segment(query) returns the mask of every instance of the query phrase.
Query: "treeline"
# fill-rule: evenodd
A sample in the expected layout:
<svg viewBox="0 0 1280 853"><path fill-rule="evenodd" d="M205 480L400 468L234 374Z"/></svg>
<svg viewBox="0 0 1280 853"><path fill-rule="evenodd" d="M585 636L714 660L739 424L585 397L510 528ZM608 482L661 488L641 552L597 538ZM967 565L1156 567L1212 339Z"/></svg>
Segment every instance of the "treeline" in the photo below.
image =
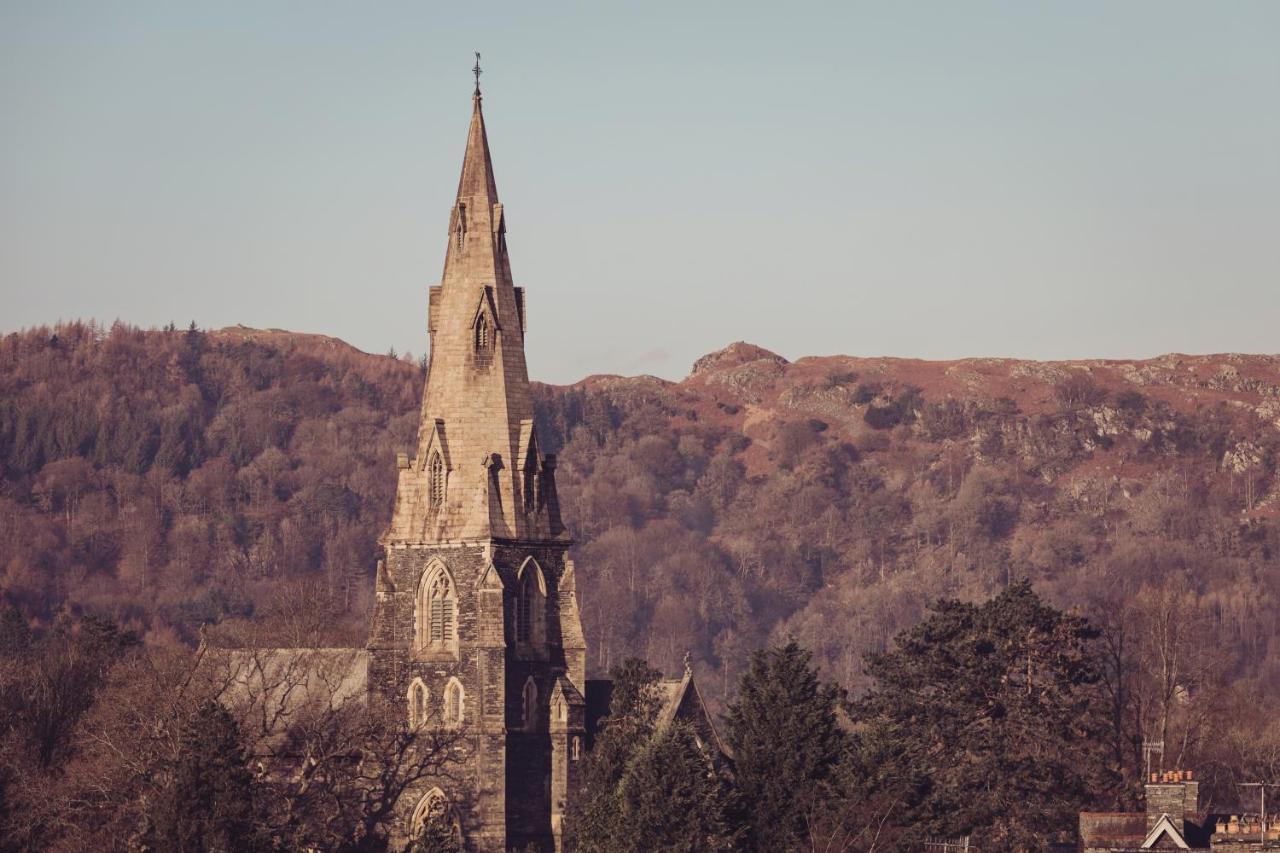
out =
<svg viewBox="0 0 1280 853"><path fill-rule="evenodd" d="M104 619L62 619L34 634L15 609L0 614L0 851L225 851L320 850L371 853L385 852L401 795L428 779L444 779L466 759L470 745L460 733L437 724L412 729L405 725L404 708L368 704L364 694L341 691L342 664L320 651L284 658L265 648L230 651L218 647L150 646ZM300 639L312 644L321 638L286 611L264 618L274 631L301 630Z"/></svg>
<svg viewBox="0 0 1280 853"><path fill-rule="evenodd" d="M866 662L870 688L858 698L821 676L810 653L791 639L752 652L715 732L679 719L663 724L660 672L638 658L614 666L611 708L582 767L582 792L566 816L566 848L577 853L672 851L885 851L918 849L923 838L970 835L979 849L1028 851L1072 841L1078 810L1134 808L1140 788L1127 774L1115 745L1132 735L1122 719L1138 699L1116 691L1115 637L1082 617L1053 608L1021 582L983 603L935 600L924 619ZM272 650L242 648L222 659L217 648L153 647L102 619L62 620L33 634L16 610L0 613L0 850L323 850L382 853L402 816L394 807L401 794L448 776L468 758L469 735L431 723L415 730L405 725L404 708L368 707L360 696L322 691L306 702L278 701L320 671L324 684L339 685L322 651L291 670L271 666ZM1217 738L1193 758L1209 806L1237 808L1235 779L1280 773L1280 725L1276 698L1240 694ZM407 850L417 853L460 853L455 818L466 822L467 799L455 791L456 800L433 812ZM267 630L301 631L309 643L320 636L285 610L266 616ZM248 657L251 679L227 662Z"/></svg>
<svg viewBox="0 0 1280 853"><path fill-rule="evenodd" d="M1079 810L1140 810L1136 780L1125 781L1125 762L1115 745L1133 735L1115 709L1136 701L1115 691L1117 674L1106 633L1082 617L1056 610L1020 581L981 605L946 599L932 603L927 618L866 661L870 688L856 700L819 675L810 653L791 640L754 652L720 725L728 754L722 754L685 722L659 723L658 672L634 659L614 669L614 701L583 772L585 796L569 810L567 849L581 853L640 853L644 851L917 851L928 838L970 836L977 850L1042 851L1048 844L1074 845ZM1252 708L1243 695L1222 731L1233 733L1196 756L1198 769L1214 771L1202 791L1209 806L1238 808L1234 780L1251 773L1273 774L1280 769L1276 696Z"/></svg>

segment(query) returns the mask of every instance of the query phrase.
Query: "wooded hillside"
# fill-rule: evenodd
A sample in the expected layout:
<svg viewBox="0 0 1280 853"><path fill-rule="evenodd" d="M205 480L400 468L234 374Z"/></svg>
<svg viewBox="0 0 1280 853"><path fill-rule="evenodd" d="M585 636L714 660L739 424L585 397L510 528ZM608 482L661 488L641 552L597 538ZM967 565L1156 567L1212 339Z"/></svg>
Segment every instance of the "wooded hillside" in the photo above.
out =
<svg viewBox="0 0 1280 853"><path fill-rule="evenodd" d="M1114 653L1132 666L1176 658L1150 678L1149 721L1194 741L1187 699L1280 685L1280 357L1231 355L1056 363L987 359L947 362L829 357L790 362L756 347L739 343L699 360L686 381L594 376L570 387L536 387L543 446L560 452L559 489L566 521L573 532L592 667L599 672L635 653L672 672L689 650L711 702L728 698L751 650L789 632L814 651L816 663L855 694L866 686L863 657L921 618L927 601L944 596L979 601L1018 579L1029 579L1045 597L1132 637ZM411 359L369 355L325 337L238 328L209 332L66 324L0 338L0 593L38 625L64 608L110 617L155 643L194 642L199 626L284 611L325 624L333 643L362 644L379 532L390 517L396 453L412 447L425 368Z"/></svg>

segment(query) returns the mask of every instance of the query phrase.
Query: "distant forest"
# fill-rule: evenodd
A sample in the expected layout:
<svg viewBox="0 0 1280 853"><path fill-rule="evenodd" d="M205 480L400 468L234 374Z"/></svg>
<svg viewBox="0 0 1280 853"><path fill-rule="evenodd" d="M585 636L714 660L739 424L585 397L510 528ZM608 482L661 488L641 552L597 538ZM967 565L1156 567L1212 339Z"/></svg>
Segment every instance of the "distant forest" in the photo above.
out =
<svg viewBox="0 0 1280 853"><path fill-rule="evenodd" d="M1225 753L1256 748L1268 730L1280 765L1280 500L1280 359L1260 356L1172 357L1146 362L1035 363L989 360L945 364L835 357L790 363L756 347L736 345L701 360L685 382L595 376L569 387L535 386L540 435L547 450L559 451L558 488L575 551L592 670L601 674L633 655L674 673L687 651L709 702L722 710L732 699L753 650L791 637L813 653L819 671L858 697L871 685L866 657L918 623L937 598L983 601L1019 581L1097 627L1126 776L1140 778L1143 738L1165 742L1165 766L1245 766ZM9 334L0 340L0 595L38 631L65 615L105 617L154 646L194 645L202 629L231 631L284 614L313 622L308 636L331 645L363 645L379 537L394 498L395 454L413 447L425 361L364 354L330 338L271 331L138 328L72 323Z"/></svg>

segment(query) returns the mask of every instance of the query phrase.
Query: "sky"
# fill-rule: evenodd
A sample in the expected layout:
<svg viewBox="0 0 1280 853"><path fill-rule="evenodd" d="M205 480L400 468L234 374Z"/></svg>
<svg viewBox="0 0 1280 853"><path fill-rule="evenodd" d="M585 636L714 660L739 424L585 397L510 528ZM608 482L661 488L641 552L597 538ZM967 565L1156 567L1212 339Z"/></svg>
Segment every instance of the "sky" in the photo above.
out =
<svg viewBox="0 0 1280 853"><path fill-rule="evenodd" d="M743 339L791 357L832 354L917 357L1134 358L1171 352L1280 351L1280 3L1111 0L875 3L235 2L0 2L0 332L75 318L211 328L239 324L335 335L368 352L425 352L427 287L438 281L469 119L474 51L482 51L486 120L517 285L527 288L530 377L566 383L596 372L684 377L697 357Z"/></svg>

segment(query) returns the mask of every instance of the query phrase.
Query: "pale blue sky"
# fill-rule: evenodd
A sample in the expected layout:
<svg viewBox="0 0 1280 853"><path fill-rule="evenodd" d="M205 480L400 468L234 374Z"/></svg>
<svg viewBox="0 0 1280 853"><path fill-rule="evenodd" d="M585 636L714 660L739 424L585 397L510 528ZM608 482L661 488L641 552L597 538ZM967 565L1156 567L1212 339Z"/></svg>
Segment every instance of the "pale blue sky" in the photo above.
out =
<svg viewBox="0 0 1280 853"><path fill-rule="evenodd" d="M552 3L4 2L0 6L0 332L74 316L211 327L238 323L333 334L369 351L425 350L426 287L438 280L470 106L472 50L484 51L486 114L517 281L528 289L530 374L561 383L598 371L682 377L695 357L742 338L791 356L836 353L913 356L1136 357L1169 352L1280 351L1280 3L1275 2L739 3L556 4Z"/></svg>

